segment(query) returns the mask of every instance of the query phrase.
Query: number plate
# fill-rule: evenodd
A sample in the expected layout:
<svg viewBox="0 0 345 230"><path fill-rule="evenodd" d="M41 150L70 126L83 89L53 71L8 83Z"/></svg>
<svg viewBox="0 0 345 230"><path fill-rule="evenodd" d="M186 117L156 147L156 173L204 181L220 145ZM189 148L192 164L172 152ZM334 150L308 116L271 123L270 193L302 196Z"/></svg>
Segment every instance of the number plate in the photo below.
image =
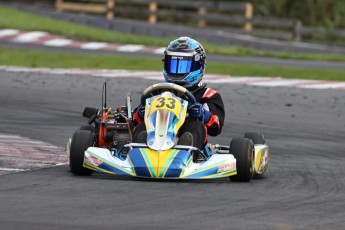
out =
<svg viewBox="0 0 345 230"><path fill-rule="evenodd" d="M177 116L178 116L182 105L179 99L173 97L167 96L161 96L153 99L151 105L151 113L152 113L158 110L168 110L172 112Z"/></svg>

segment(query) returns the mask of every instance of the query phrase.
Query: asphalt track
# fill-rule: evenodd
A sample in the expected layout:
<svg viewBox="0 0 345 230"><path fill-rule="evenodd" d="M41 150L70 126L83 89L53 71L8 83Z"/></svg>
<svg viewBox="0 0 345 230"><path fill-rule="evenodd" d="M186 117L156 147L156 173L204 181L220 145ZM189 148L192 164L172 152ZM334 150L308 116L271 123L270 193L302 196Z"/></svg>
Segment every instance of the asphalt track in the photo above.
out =
<svg viewBox="0 0 345 230"><path fill-rule="evenodd" d="M222 135L211 141L226 145L232 137L239 136L246 131L260 131L264 133L271 148L270 169L267 177L247 183L235 183L225 179L201 181L169 181L143 180L96 174L90 177L72 176L67 166L4 175L0 177L0 229L163 229L345 229L345 181L344 177L345 143L345 96L342 90L320 90L289 88L272 88L237 85L212 84L211 86L221 93L226 106L226 122ZM101 106L101 89L104 78L81 76L59 76L0 72L0 133L13 133L44 141L63 147L75 129L86 122L81 116L83 106ZM140 92L154 82L148 80L118 78L108 79L109 105L124 104L124 95L130 90L133 96L133 105L137 104Z"/></svg>

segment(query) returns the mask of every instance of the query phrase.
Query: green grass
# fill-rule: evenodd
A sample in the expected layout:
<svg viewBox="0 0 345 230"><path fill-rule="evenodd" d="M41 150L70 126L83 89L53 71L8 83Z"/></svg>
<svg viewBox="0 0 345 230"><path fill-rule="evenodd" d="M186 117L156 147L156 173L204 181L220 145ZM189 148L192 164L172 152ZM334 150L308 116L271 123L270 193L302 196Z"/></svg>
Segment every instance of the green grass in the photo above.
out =
<svg viewBox="0 0 345 230"><path fill-rule="evenodd" d="M139 58L124 56L117 56L69 54L56 52L36 51L31 51L19 49L0 48L0 65L35 67L68 68L85 68L108 69L148 70L161 71L162 69L162 63L160 58ZM227 64L212 62L208 62L206 73L225 74L239 76L278 76L288 78L316 79L323 80L332 80L345 81L345 71L338 71L332 70L295 68L277 67L250 65Z"/></svg>
<svg viewBox="0 0 345 230"><path fill-rule="evenodd" d="M91 40L109 42L127 43L160 46L168 45L169 39L163 39L129 34L99 29L65 21L42 16L11 8L2 6L0 6L0 28L7 28L24 30L31 31L35 30L44 31L73 38L84 40Z"/></svg>
<svg viewBox="0 0 345 230"><path fill-rule="evenodd" d="M86 40L133 44L139 44L153 46L166 46L171 39L167 39L144 36L123 33L94 28L64 21L41 16L2 6L0 6L0 28L8 28L24 30L28 31L33 30L46 31L52 33L82 40ZM208 54L232 55L237 56L248 56L271 57L290 59L319 60L340 61L345 61L345 55L337 54L304 54L285 52L277 52L263 51L250 48L235 46L223 46L212 44L202 42Z"/></svg>

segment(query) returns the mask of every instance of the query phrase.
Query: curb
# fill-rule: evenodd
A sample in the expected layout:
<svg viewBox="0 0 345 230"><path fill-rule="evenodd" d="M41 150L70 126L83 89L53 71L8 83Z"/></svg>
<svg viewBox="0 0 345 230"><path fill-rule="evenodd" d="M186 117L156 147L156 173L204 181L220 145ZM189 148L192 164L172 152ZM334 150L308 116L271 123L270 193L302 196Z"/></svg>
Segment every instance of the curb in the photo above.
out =
<svg viewBox="0 0 345 230"><path fill-rule="evenodd" d="M67 158L66 154L65 149L40 141L16 135L0 133L0 158L1 162L0 169L0 175L31 170L44 168L67 164Z"/></svg>
<svg viewBox="0 0 345 230"><path fill-rule="evenodd" d="M89 42L69 39L65 37L51 34L47 32L37 31L24 31L13 29L0 29L0 40L6 41L14 43L26 44L39 45L58 48L63 47L77 48L85 50L93 50L122 52L133 53L143 53L163 55L165 47L154 47L141 45L127 44L122 44L103 42Z"/></svg>
<svg viewBox="0 0 345 230"><path fill-rule="evenodd" d="M345 82L315 80L293 79L286 79L278 77L263 77L241 76L242 77L226 75L206 74L205 75L202 82L214 84L236 84L266 87L290 87L297 88L320 89L328 89L345 90ZM0 66L0 71L11 72L43 74L68 75L113 78L130 78L148 80L162 81L164 80L161 72L155 71L140 71L93 69L65 69L59 68L55 69L49 68L30 68L22 67Z"/></svg>

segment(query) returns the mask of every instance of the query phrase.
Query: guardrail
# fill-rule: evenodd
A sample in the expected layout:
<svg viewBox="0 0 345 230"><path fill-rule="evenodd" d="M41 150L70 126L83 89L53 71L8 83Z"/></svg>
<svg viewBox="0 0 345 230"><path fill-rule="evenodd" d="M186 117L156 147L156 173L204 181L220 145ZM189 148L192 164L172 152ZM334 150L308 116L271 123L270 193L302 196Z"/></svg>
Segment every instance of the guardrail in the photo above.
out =
<svg viewBox="0 0 345 230"><path fill-rule="evenodd" d="M105 14L108 19L113 19L114 17L115 0L94 1L84 2L86 1L72 1L56 0L55 5L56 9L60 12L67 11L82 12L100 14Z"/></svg>
<svg viewBox="0 0 345 230"><path fill-rule="evenodd" d="M201 28L216 26L231 31L250 34L265 37L287 40L301 41L303 36L309 36L314 37L320 35L321 33L336 37L345 37L345 32L342 30L339 31L335 30L326 31L318 28L308 27L304 27L300 20L277 18L271 18L254 16L254 8L252 3L243 1L237 2L202 0L176 0L172 1L166 0L56 0L55 4L57 11L61 12L66 11L81 12L97 14L104 14L109 20L115 17L123 17L141 19L147 20L151 24L155 24L160 21L164 22L166 21L185 24L188 23L195 25Z"/></svg>
<svg viewBox="0 0 345 230"><path fill-rule="evenodd" d="M220 12L231 12L242 13L243 23L244 30L250 32L253 27L251 21L253 17L253 4L249 2L218 2L198 0L193 1L189 0L184 1L178 0L173 1L161 0L56 0L56 8L58 12L69 11L90 13L101 14L105 14L108 19L113 19L116 13L137 15L139 14L147 16L148 23L154 24L158 22L158 18L163 18L172 16L182 18L184 17L197 19L198 23L198 27L202 28L206 27L208 22L231 19L231 18L221 18L223 15L212 13L208 13L208 9ZM115 3L120 5L115 7ZM144 5L148 5L145 10ZM168 9L172 7L176 9Z"/></svg>

